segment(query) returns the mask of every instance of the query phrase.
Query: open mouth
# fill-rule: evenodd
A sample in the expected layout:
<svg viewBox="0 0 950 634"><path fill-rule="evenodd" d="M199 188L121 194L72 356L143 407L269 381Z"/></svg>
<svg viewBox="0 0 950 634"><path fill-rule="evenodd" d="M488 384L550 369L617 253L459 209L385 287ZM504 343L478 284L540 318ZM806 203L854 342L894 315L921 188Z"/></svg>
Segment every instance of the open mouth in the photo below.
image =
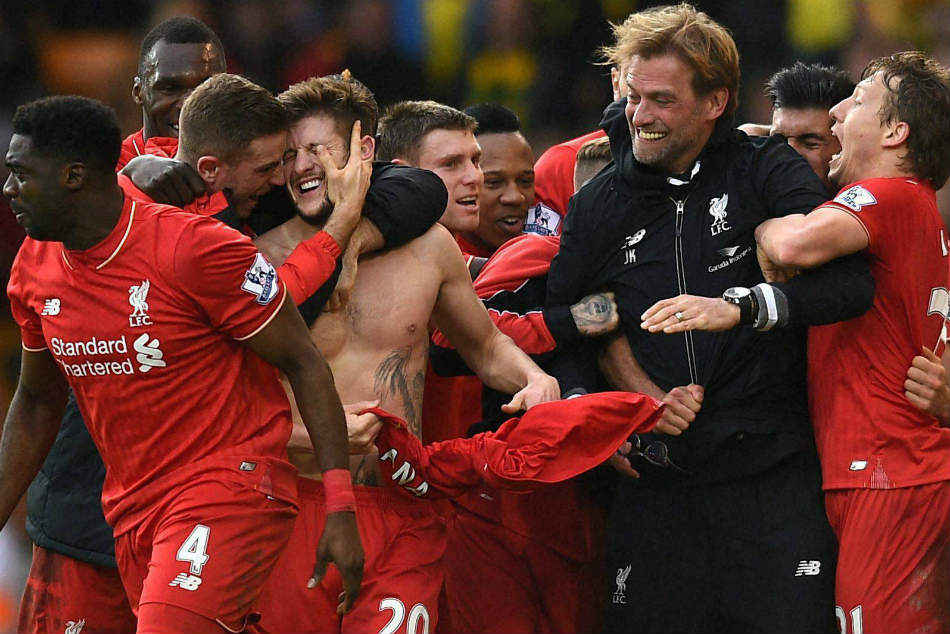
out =
<svg viewBox="0 0 950 634"><path fill-rule="evenodd" d="M319 188L323 181L322 178L312 177L297 183L296 188L301 195L304 195Z"/></svg>
<svg viewBox="0 0 950 634"><path fill-rule="evenodd" d="M647 141L656 141L661 139L667 136L669 134L667 132L657 131L650 131L639 128L638 127L637 132L638 137Z"/></svg>
<svg viewBox="0 0 950 634"><path fill-rule="evenodd" d="M456 200L456 203L461 207L474 213L477 213L478 209L477 198L476 194L471 196L467 196Z"/></svg>
<svg viewBox="0 0 950 634"><path fill-rule="evenodd" d="M179 132L179 124L180 123L177 122L173 123L169 123L169 127L177 136Z"/></svg>
<svg viewBox="0 0 950 634"><path fill-rule="evenodd" d="M496 223L504 232L511 234L517 234L522 232L525 224L525 215L514 215L512 216L506 216L497 220Z"/></svg>

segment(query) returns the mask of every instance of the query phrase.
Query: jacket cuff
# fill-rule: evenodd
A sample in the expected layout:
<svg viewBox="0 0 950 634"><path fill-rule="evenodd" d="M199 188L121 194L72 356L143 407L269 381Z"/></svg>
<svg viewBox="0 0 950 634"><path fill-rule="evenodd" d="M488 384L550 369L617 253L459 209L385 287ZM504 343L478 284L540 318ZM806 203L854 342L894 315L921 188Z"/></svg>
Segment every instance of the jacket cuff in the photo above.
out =
<svg viewBox="0 0 950 634"><path fill-rule="evenodd" d="M570 306L556 306L543 308L543 314L544 320L552 336L559 346L570 343L579 342L583 338L577 328L576 324L570 311Z"/></svg>

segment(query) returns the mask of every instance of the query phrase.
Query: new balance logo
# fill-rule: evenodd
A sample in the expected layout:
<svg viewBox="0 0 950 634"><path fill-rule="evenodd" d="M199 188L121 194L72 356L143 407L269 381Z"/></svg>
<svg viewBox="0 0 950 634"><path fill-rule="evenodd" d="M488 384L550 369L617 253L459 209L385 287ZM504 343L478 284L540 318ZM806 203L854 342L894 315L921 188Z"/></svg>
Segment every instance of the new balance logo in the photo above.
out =
<svg viewBox="0 0 950 634"><path fill-rule="evenodd" d="M645 229L641 229L631 236L626 236L623 246L621 249L624 253L624 264L628 265L636 263L635 245L641 241L645 235L646 231Z"/></svg>
<svg viewBox="0 0 950 634"><path fill-rule="evenodd" d="M801 560L798 564L795 574L796 577L805 576L816 576L820 574L821 562L816 560Z"/></svg>
<svg viewBox="0 0 950 634"><path fill-rule="evenodd" d="M45 300L41 315L47 315L54 316L59 314L61 309L61 300L57 298L53 298Z"/></svg>
<svg viewBox="0 0 950 634"><path fill-rule="evenodd" d="M178 574L168 585L172 587L179 587L184 590L193 591L199 588L202 581L201 577L187 574L183 572Z"/></svg>
<svg viewBox="0 0 950 634"><path fill-rule="evenodd" d="M144 333L134 341L133 347L137 353L136 359L139 364L139 370L144 373L148 372L154 367L166 367L166 363L163 359L163 352L159 349L160 342L156 339L149 340L149 335Z"/></svg>

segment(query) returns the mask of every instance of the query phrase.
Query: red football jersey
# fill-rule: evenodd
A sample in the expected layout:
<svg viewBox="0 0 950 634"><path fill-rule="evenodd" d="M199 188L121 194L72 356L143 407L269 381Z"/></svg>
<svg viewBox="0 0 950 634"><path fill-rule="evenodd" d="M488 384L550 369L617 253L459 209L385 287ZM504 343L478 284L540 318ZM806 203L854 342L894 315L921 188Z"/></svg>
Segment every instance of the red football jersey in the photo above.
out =
<svg viewBox="0 0 950 634"><path fill-rule="evenodd" d="M240 343L268 325L288 295L274 269L246 237L212 219L126 198L121 218L109 236L86 251L69 251L60 243L25 240L15 260L8 289L13 314L21 329L24 348L33 351L49 349L72 387L89 430L107 466L102 502L106 517L118 535L132 527L155 502L202 466L194 463L210 458L244 455L284 458L291 427L290 408L276 369Z"/></svg>
<svg viewBox="0 0 950 634"><path fill-rule="evenodd" d="M904 383L909 366L923 345L932 348L939 357L943 350L948 310L948 239L936 206L935 191L927 185L908 178L869 179L844 188L834 200L822 205L851 214L862 223L870 240L866 252L876 285L874 304L867 313L851 320L809 329L808 343L810 408L823 470L823 488L891 488L917 485L950 479L950 429L941 427L937 419L916 409L905 397Z"/></svg>
<svg viewBox="0 0 950 634"><path fill-rule="evenodd" d="M566 215L570 198L574 192L574 172L577 152L588 141L605 136L605 132L600 129L551 147L540 156L535 165L535 187L537 202L556 212L562 217Z"/></svg>
<svg viewBox="0 0 950 634"><path fill-rule="evenodd" d="M146 153L145 148L146 142L144 138L144 127L126 137L123 141L120 152L120 156L116 166L116 172L120 171L131 160L136 157Z"/></svg>

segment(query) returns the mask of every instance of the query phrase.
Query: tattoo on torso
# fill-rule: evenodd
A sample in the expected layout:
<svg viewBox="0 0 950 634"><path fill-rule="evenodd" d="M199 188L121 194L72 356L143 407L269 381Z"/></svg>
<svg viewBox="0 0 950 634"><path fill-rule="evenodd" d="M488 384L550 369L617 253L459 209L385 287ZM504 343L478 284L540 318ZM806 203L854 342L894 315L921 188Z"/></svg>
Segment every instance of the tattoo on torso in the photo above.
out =
<svg viewBox="0 0 950 634"><path fill-rule="evenodd" d="M410 360L412 352L412 345L404 348L394 350L381 361L374 373L374 392L383 400L395 397L402 401L406 420L412 433L421 438L421 406L425 379L423 371L418 371L411 375Z"/></svg>

